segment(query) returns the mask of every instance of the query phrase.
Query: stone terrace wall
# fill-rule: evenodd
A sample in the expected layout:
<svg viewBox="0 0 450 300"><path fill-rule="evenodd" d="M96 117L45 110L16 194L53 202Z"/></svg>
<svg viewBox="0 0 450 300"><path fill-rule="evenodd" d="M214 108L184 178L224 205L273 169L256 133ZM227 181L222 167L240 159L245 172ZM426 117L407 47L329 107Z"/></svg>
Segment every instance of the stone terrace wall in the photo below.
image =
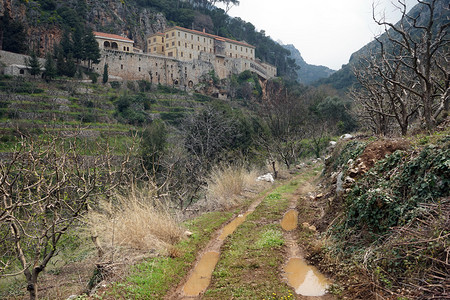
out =
<svg viewBox="0 0 450 300"><path fill-rule="evenodd" d="M30 57L30 56L14 53L2 50L0 50L0 62L6 65L6 66L13 65L25 65L25 59L31 58ZM45 61L46 60L42 58L38 58L41 64L44 65Z"/></svg>

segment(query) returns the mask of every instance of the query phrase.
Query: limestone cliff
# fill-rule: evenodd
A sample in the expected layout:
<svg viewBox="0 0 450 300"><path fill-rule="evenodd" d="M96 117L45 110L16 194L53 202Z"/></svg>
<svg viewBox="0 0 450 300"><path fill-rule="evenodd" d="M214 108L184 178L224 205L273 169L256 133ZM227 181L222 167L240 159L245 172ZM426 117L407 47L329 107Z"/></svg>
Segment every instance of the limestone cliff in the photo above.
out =
<svg viewBox="0 0 450 300"><path fill-rule="evenodd" d="M0 16L3 16L7 10L12 19L17 20L23 23L26 29L27 39L27 44L34 48L40 47L41 53L52 50L54 45L59 43L61 39L64 25L68 22L64 19L81 16L94 31L100 31L123 35L135 41L135 47L145 50L147 36L156 32L163 31L167 26L167 21L163 14L135 5L133 1L110 0L100 1L91 0L81 1L74 0L36 1L6 0L0 0ZM52 7L46 10L43 3L51 3Z"/></svg>

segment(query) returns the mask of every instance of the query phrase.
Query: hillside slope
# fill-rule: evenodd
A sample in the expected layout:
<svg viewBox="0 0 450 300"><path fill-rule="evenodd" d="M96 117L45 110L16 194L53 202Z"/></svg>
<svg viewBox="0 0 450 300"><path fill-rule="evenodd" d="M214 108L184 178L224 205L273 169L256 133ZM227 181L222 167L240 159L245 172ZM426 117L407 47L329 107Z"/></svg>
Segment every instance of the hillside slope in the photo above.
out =
<svg viewBox="0 0 450 300"><path fill-rule="evenodd" d="M290 58L295 59L296 64L301 68L297 70L298 77L298 81L303 84L310 84L318 80L323 78L327 78L331 75L336 71L324 66L318 66L309 64L303 59L299 50L298 50L294 45L291 44L282 46L291 52Z"/></svg>

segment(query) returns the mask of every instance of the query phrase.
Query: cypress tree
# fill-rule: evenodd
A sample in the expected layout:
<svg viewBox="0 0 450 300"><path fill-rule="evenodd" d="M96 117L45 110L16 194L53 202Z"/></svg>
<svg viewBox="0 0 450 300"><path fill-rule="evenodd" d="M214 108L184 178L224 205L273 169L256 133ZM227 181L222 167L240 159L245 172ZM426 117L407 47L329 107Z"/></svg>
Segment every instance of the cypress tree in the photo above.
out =
<svg viewBox="0 0 450 300"><path fill-rule="evenodd" d="M104 67L103 78L103 83L105 84L107 83L109 78L107 77L109 77L108 74L108 64L105 63Z"/></svg>
<svg viewBox="0 0 450 300"><path fill-rule="evenodd" d="M88 68L91 69L91 65L92 63L97 64L100 62L101 55L98 43L91 29L87 29L87 30L84 41L85 52L85 56L84 59L89 61L88 62Z"/></svg>
<svg viewBox="0 0 450 300"><path fill-rule="evenodd" d="M57 74L57 70L52 55L49 53L46 54L46 59L44 67L45 67L44 76L47 82L48 81L52 80Z"/></svg>

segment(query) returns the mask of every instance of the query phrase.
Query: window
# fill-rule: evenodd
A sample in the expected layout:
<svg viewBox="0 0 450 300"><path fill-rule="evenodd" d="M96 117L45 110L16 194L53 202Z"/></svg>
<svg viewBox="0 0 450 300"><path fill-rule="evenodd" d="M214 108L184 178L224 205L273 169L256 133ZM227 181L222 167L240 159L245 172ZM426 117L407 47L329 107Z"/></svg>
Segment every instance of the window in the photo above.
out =
<svg viewBox="0 0 450 300"><path fill-rule="evenodd" d="M242 46L240 51L242 52L243 50Z"/></svg>
<svg viewBox="0 0 450 300"><path fill-rule="evenodd" d="M206 42L206 38L204 38L204 42Z"/></svg>
<svg viewBox="0 0 450 300"><path fill-rule="evenodd" d="M126 51L126 47L124 45L123 50Z"/></svg>
<svg viewBox="0 0 450 300"><path fill-rule="evenodd" d="M167 44L166 42L166 48L170 47L169 46L168 42Z"/></svg>
<svg viewBox="0 0 450 300"><path fill-rule="evenodd" d="M183 57L183 52L181 52L181 57Z"/></svg>
<svg viewBox="0 0 450 300"><path fill-rule="evenodd" d="M162 46L162 51L164 51L164 46Z"/></svg>
<svg viewBox="0 0 450 300"><path fill-rule="evenodd" d="M206 47L204 47L204 51L206 52Z"/></svg>
<svg viewBox="0 0 450 300"><path fill-rule="evenodd" d="M197 38L199 42L199 37L197 37Z"/></svg>
<svg viewBox="0 0 450 300"><path fill-rule="evenodd" d="M166 34L166 38L169 38L169 34Z"/></svg>
<svg viewBox="0 0 450 300"><path fill-rule="evenodd" d="M187 43L185 43L185 48L187 48Z"/></svg>
<svg viewBox="0 0 450 300"><path fill-rule="evenodd" d="M181 44L180 40L179 42L178 40L178 46L182 45Z"/></svg>
<svg viewBox="0 0 450 300"><path fill-rule="evenodd" d="M237 46L235 46L235 50L237 50Z"/></svg>
<svg viewBox="0 0 450 300"><path fill-rule="evenodd" d="M138 71L141 72L141 67L140 68L139 66Z"/></svg>
<svg viewBox="0 0 450 300"><path fill-rule="evenodd" d="M185 32L185 38L187 38L187 34Z"/></svg>
<svg viewBox="0 0 450 300"><path fill-rule="evenodd" d="M123 65L121 65L121 69L123 69Z"/></svg>
<svg viewBox="0 0 450 300"><path fill-rule="evenodd" d="M155 64L157 68L158 64L158 63ZM157 73L156 74L157 76Z"/></svg>
<svg viewBox="0 0 450 300"><path fill-rule="evenodd" d="M129 48L130 47L127 47L127 51L130 51Z"/></svg>
<svg viewBox="0 0 450 300"><path fill-rule="evenodd" d="M191 40L193 40L193 35L191 33Z"/></svg>
<svg viewBox="0 0 450 300"><path fill-rule="evenodd" d="M173 52L168 52L168 56L171 57L173 57Z"/></svg>
<svg viewBox="0 0 450 300"><path fill-rule="evenodd" d="M153 51L156 52L156 47L155 48L154 46Z"/></svg>
<svg viewBox="0 0 450 300"><path fill-rule="evenodd" d="M175 33L173 31L172 33L172 37L174 37Z"/></svg>
<svg viewBox="0 0 450 300"><path fill-rule="evenodd" d="M191 49L193 49L193 44L191 44Z"/></svg>
<svg viewBox="0 0 450 300"><path fill-rule="evenodd" d="M22 76L25 72L24 71L24 70L25 69L20 69L19 72Z"/></svg>
<svg viewBox="0 0 450 300"><path fill-rule="evenodd" d="M178 32L178 37L180 37L180 32Z"/></svg>
<svg viewBox="0 0 450 300"><path fill-rule="evenodd" d="M189 58L192 59L192 54L189 54Z"/></svg>
<svg viewBox="0 0 450 300"><path fill-rule="evenodd" d="M230 45L230 49L232 49L232 45Z"/></svg>
<svg viewBox="0 0 450 300"><path fill-rule="evenodd" d="M156 38L153 38L153 42L156 42Z"/></svg>
<svg viewBox="0 0 450 300"><path fill-rule="evenodd" d="M162 37L162 43L164 43L164 37Z"/></svg>
<svg viewBox="0 0 450 300"><path fill-rule="evenodd" d="M172 40L172 46L176 45L175 44L174 40L173 42Z"/></svg>
<svg viewBox="0 0 450 300"><path fill-rule="evenodd" d="M198 46L198 50L200 50L200 46Z"/></svg>
<svg viewBox="0 0 450 300"><path fill-rule="evenodd" d="M248 48L246 48L246 53L248 53Z"/></svg>

